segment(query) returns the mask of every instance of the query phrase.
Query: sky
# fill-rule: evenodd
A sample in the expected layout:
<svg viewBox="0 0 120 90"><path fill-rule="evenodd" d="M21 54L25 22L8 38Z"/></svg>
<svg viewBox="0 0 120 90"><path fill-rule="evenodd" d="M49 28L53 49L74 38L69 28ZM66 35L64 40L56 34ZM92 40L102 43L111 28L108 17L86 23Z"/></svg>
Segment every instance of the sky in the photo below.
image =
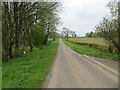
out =
<svg viewBox="0 0 120 90"><path fill-rule="evenodd" d="M110 1L108 0L62 0L62 11L60 11L59 15L60 15L62 23L63 24L59 26L60 31L63 27L66 27L73 31L76 31L77 36L85 36L86 33L92 31L94 31L95 26L101 21L102 21L102 17L104 17L108 14L109 10L107 6L105 5Z"/></svg>

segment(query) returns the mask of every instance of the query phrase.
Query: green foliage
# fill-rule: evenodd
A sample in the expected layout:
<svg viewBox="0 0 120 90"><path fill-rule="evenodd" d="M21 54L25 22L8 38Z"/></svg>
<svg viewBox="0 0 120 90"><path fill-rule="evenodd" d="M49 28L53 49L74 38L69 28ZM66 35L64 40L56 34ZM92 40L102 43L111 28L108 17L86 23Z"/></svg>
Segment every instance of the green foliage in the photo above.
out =
<svg viewBox="0 0 120 90"><path fill-rule="evenodd" d="M32 52L34 46L42 44L47 44L48 38L50 34L50 32L56 32L57 29L56 28L59 23L59 19L60 19L58 15L60 5L62 5L58 2L9 2L5 1L7 2L2 2L2 39L2 45L4 54L3 55L3 60L7 61L11 59L13 54L15 56L19 56L21 55L21 51L20 49L24 47L29 47L30 52ZM12 51L14 48L14 54Z"/></svg>
<svg viewBox="0 0 120 90"><path fill-rule="evenodd" d="M38 26L36 27L35 27L32 33L33 33L32 36L34 46L35 45L39 45L43 44L43 43L45 39L45 33L43 29L41 28L43 27Z"/></svg>
<svg viewBox="0 0 120 90"><path fill-rule="evenodd" d="M47 45L37 46L39 47L34 48L33 52L32 53L28 53L20 57L15 58L8 62L4 62L3 65L3 75L2 73L3 81L3 88L42 88L42 85L49 70L54 58L57 51L58 46L59 42L59 40L57 40Z"/></svg>
<svg viewBox="0 0 120 90"><path fill-rule="evenodd" d="M114 54L103 52L102 52L99 50L93 47L90 47L86 45L80 45L68 42L68 41L63 40L66 45L67 45L75 51L82 54L85 54L97 57L104 58L110 58L114 60L120 60L118 58L118 54Z"/></svg>
<svg viewBox="0 0 120 90"><path fill-rule="evenodd" d="M119 0L111 0L107 5L110 10L111 13L113 17L118 17L118 13L119 14L118 12L120 11L118 11L120 6L117 4L120 3Z"/></svg>
<svg viewBox="0 0 120 90"><path fill-rule="evenodd" d="M107 5L110 10L111 13L109 14L112 16L107 17L103 17L103 20L95 27L95 31L98 33L100 33L101 37L103 37L107 42L109 46L109 49L111 53L118 53L118 52L120 48L118 37L118 31L119 33L118 27L119 29L118 21L119 23L118 14L118 10L119 6L118 5L119 1L117 0L112 0L107 4L109 5ZM111 48L112 47L114 48Z"/></svg>

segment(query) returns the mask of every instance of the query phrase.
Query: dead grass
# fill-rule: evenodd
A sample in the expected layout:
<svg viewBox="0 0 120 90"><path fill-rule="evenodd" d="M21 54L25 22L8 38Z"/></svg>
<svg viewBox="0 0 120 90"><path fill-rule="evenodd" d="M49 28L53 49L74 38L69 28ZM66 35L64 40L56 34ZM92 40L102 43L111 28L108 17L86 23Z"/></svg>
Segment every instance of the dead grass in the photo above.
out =
<svg viewBox="0 0 120 90"><path fill-rule="evenodd" d="M88 43L100 45L106 45L106 43L104 39L102 38L69 38L69 41L76 42L84 43Z"/></svg>

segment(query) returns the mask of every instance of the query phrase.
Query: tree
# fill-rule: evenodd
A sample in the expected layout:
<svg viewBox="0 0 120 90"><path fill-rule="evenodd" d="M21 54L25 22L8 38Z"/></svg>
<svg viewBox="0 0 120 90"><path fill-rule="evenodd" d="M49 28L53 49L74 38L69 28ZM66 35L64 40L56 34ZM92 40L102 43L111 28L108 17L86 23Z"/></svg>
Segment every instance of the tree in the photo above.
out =
<svg viewBox="0 0 120 90"><path fill-rule="evenodd" d="M68 28L64 27L63 26L63 31L62 32L65 36L68 41L69 35L71 32Z"/></svg>
<svg viewBox="0 0 120 90"><path fill-rule="evenodd" d="M33 50L34 45L37 45L41 43L47 43L47 41L49 34L50 30L57 30L55 29L59 22L60 17L59 19L57 12L59 11L60 3L56 2L3 2L2 5L2 16L3 14L2 23L2 37L3 45L2 43L4 55L3 56L5 60L10 60L12 56L12 55L19 56L22 52L21 48L30 46L30 52L34 51ZM12 53L12 52L14 48L15 53ZM38 38L38 40L35 39Z"/></svg>
<svg viewBox="0 0 120 90"><path fill-rule="evenodd" d="M76 35L75 31L70 31L70 34L73 36L71 37L76 37Z"/></svg>
<svg viewBox="0 0 120 90"><path fill-rule="evenodd" d="M67 41L69 37L76 37L76 35L75 31L70 30L69 28L63 27L63 32L62 30L61 36L64 37L62 36L66 37Z"/></svg>
<svg viewBox="0 0 120 90"><path fill-rule="evenodd" d="M109 2L107 6L108 6L111 12L111 18L110 19L106 17L103 17L103 21L100 23L99 24L99 25L95 27L95 31L99 33L100 33L100 34L107 42L109 46L110 53L115 52L117 53L120 47L118 39L118 23L119 19L117 18L118 14L118 1L117 0ZM115 48L110 48L113 47Z"/></svg>
<svg viewBox="0 0 120 90"><path fill-rule="evenodd" d="M94 32L93 34L92 30L90 33L86 33L86 37L93 37Z"/></svg>

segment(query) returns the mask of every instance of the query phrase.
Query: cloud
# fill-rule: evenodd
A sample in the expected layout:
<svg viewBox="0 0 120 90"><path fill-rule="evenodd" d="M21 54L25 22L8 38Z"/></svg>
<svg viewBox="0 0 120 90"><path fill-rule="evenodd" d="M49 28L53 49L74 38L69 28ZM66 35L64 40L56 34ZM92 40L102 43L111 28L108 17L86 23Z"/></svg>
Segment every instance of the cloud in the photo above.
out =
<svg viewBox="0 0 120 90"><path fill-rule="evenodd" d="M63 10L60 14L61 19L63 23L62 27L61 25L60 28L65 27L67 27L71 29L72 30L76 31L76 33L80 36L84 36L87 32L94 31L94 29L95 25L96 25L101 21L103 16L107 16L106 15L108 12L108 7L107 9L106 4L110 1L108 0L66 0L62 1L63 3Z"/></svg>

